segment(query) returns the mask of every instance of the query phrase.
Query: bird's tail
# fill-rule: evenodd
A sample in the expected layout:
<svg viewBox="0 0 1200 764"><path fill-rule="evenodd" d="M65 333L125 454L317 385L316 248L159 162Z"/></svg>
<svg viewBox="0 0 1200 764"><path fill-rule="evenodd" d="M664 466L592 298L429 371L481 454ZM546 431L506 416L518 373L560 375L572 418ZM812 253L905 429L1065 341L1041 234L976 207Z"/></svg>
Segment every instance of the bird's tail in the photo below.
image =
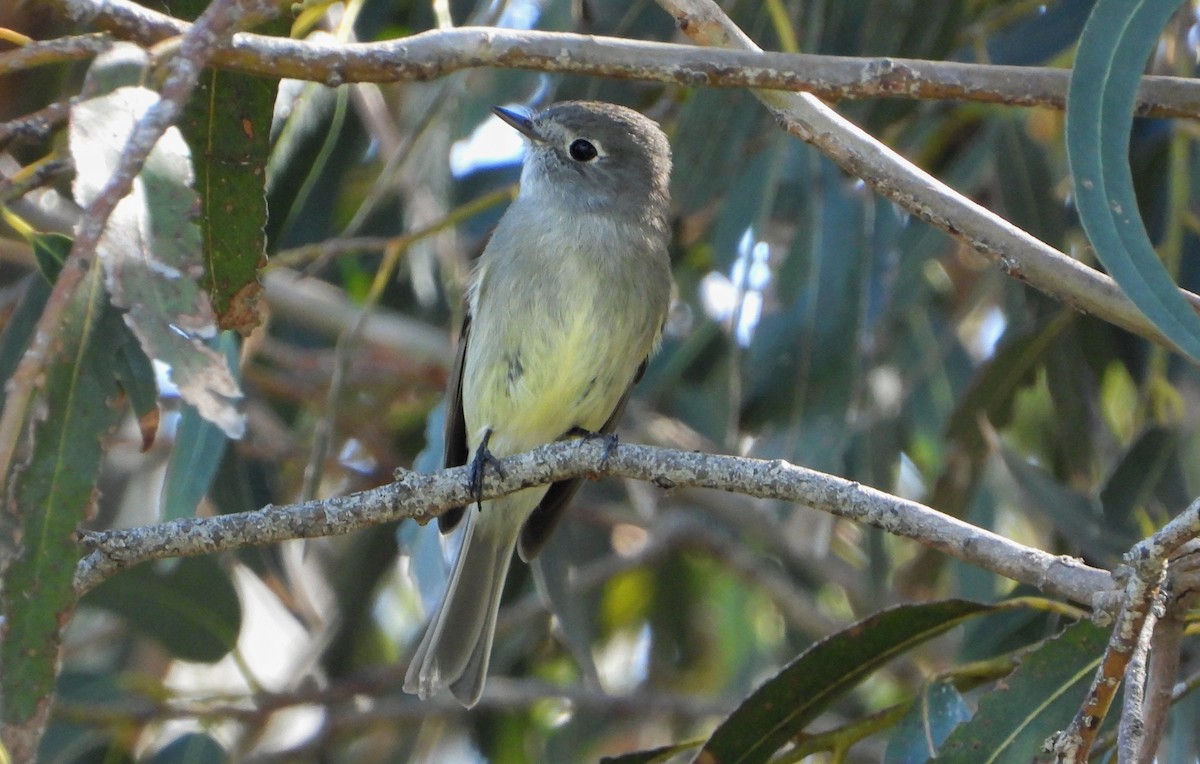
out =
<svg viewBox="0 0 1200 764"><path fill-rule="evenodd" d="M511 497L485 503L479 511L469 507L464 541L444 597L413 658L406 675L403 689L424 699L434 695L448 685L455 697L466 707L474 706L481 696L488 668L498 609L509 566L524 518L517 513Z"/></svg>

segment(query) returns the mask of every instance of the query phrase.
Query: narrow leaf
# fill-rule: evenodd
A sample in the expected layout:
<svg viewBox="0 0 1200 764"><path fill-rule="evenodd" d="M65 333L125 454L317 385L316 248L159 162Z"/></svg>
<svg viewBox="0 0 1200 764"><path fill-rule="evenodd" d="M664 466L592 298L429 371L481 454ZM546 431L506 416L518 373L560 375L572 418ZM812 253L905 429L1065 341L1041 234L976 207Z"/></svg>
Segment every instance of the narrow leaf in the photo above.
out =
<svg viewBox="0 0 1200 764"><path fill-rule="evenodd" d="M161 643L175 658L200 662L214 662L223 658L235 644L241 625L240 603L230 578L215 558L209 556L182 559L171 565L144 564L133 568L101 584L84 599L85 604L104 608L125 617L132 626Z"/></svg>
<svg viewBox="0 0 1200 764"><path fill-rule="evenodd" d="M193 516L200 501L207 492L221 462L227 445L227 438L221 429L201 416L195 408L185 404L178 426L174 446L167 467L163 490L162 516L164 520ZM236 369L238 343L233 333L226 332L217 340L231 369Z"/></svg>
<svg viewBox="0 0 1200 764"><path fill-rule="evenodd" d="M922 764L928 760L956 726L970 718L970 713L961 695L953 685L940 681L926 685L914 700L908 713L897 725L889 741L883 760L884 764Z"/></svg>
<svg viewBox="0 0 1200 764"><path fill-rule="evenodd" d="M994 606L960 600L948 600L934 603L900 606L879 612L816 644L760 687L714 731L696 760L708 764L748 764L768 761L774 753L803 731L810 722L871 673L895 657L971 618L995 610Z"/></svg>
<svg viewBox="0 0 1200 764"><path fill-rule="evenodd" d="M1134 303L1171 342L1195 361L1200 361L1200 319L1180 293L1155 252L1139 212L1128 155L1134 101L1141 74L1167 20L1179 7L1178 0L1098 0L1081 36L1069 88L1067 108L1067 150L1081 222L1101 262Z"/></svg>
<svg viewBox="0 0 1200 764"><path fill-rule="evenodd" d="M220 327L247 334L261 323L257 303L259 292L258 271L266 263L264 230L267 214L265 190L266 166L277 81L238 73L210 69L205 72L180 124L190 145L203 147L195 164L202 213L200 223L206 272L203 280L216 311Z"/></svg>
<svg viewBox="0 0 1200 764"><path fill-rule="evenodd" d="M998 449L1005 466L1019 487L1028 507L1050 520L1061 533L1085 552L1094 557L1116 558L1129 546L1123 536L1113 531L1104 520L1099 501L1061 482L1042 468L1027 461L1005 445Z"/></svg>
<svg viewBox="0 0 1200 764"><path fill-rule="evenodd" d="M124 317L148 356L167 364L183 398L232 437L240 437L245 424L236 404L242 393L222 357L204 344L216 331L214 315L199 281L204 271L200 256L200 236L193 219L200 209L191 185L190 152L177 129L169 129L152 151L129 196L118 204L108 223L98 249L113 303L126 311ZM102 96L83 101L72 108L69 134L71 154L76 163L75 196L81 205L90 205L104 188L136 121L157 101L157 95L143 87L124 87Z"/></svg>
<svg viewBox="0 0 1200 764"><path fill-rule="evenodd" d="M178 124L188 144L195 149L193 160L201 211L200 224L205 272L203 282L215 310L219 327L246 335L260 324L258 272L265 263L267 205L265 188L278 79L210 68L203 72ZM149 4L179 19L195 20L209 4L209 0L154 0ZM284 13L255 29L262 34L288 37L291 15Z"/></svg>
<svg viewBox="0 0 1200 764"><path fill-rule="evenodd" d="M99 269L94 269L84 278L63 317L52 357L48 358L26 430L25 449L9 478L9 489L0 523L0 534L16 555L3 574L3 610L5 629L0 647L0 695L3 699L3 721L11 726L26 723L45 710L53 691L61 634L74 607L73 577L79 554L73 533L93 508L102 455L102 439L116 424L119 412L109 404L118 394L112 371L112 353L101 330L108 307Z"/></svg>
<svg viewBox="0 0 1200 764"><path fill-rule="evenodd" d="M1046 738L1067 726L1085 696L1107 641L1107 633L1090 622L1083 621L1073 625L1026 657L1019 668L995 690L980 699L978 710L971 720L955 729L942 747L936 760L940 764L1027 764L1038 761L1052 761L1054 756L1042 753L1042 745Z"/></svg>

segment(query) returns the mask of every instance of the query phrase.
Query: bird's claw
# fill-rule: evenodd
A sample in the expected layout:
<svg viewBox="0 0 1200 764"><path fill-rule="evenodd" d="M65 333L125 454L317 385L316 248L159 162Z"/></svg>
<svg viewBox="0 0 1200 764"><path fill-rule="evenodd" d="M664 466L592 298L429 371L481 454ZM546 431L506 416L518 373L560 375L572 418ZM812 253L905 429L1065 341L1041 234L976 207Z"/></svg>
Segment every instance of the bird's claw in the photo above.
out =
<svg viewBox="0 0 1200 764"><path fill-rule="evenodd" d="M607 469L609 460L616 450L619 444L619 437L617 433L610 433L594 432L578 426L574 426L567 433L567 437L576 437L589 442L595 440L604 440L604 448L601 463L602 469Z"/></svg>
<svg viewBox="0 0 1200 764"><path fill-rule="evenodd" d="M490 428L484 435L471 463L469 489L479 510L482 511L482 499L485 475L488 467L492 467L502 480L506 476L499 459L492 454L488 448L488 444L491 434Z"/></svg>

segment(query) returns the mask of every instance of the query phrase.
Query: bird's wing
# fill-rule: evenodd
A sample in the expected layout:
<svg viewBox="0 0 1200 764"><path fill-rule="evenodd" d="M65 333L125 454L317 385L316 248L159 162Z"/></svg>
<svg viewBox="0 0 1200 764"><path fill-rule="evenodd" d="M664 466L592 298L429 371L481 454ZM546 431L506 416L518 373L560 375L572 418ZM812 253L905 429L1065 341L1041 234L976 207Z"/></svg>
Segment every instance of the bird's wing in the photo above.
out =
<svg viewBox="0 0 1200 764"><path fill-rule="evenodd" d="M540 552L550 537L566 507L582 485L582 479L577 478L553 483L537 507L524 524L518 544L518 551L522 560L529 562ZM630 384L619 400L609 418L599 430L597 434L608 434L613 432L625 408L633 388L641 380L649 359L644 359Z"/></svg>
<svg viewBox="0 0 1200 764"><path fill-rule="evenodd" d="M465 465L469 457L469 451L462 399L463 372L468 343L471 318L469 312L464 317L457 348L456 358L449 377L448 392L444 417L444 445L443 468L449 468ZM448 533L461 521L465 509L460 507L451 510L438 517L438 527L442 533Z"/></svg>

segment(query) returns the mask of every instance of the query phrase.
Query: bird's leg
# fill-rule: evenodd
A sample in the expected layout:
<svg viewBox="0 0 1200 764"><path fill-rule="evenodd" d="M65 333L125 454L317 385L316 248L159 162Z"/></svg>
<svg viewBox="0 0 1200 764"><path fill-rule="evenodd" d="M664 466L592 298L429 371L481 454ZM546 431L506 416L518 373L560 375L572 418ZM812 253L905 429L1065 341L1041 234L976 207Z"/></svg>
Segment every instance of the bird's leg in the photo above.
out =
<svg viewBox="0 0 1200 764"><path fill-rule="evenodd" d="M590 441L599 439L604 441L604 448L601 465L602 469L606 469L610 458L616 450L619 443L619 436L616 432L609 433L595 432L576 425L569 429L564 437L576 437L586 441Z"/></svg>
<svg viewBox="0 0 1200 764"><path fill-rule="evenodd" d="M478 509L482 510L483 483L488 466L491 466L502 479L506 476L499 460L488 450L488 443L492 432L490 428L485 431L471 464L469 486L470 491L474 498Z"/></svg>

